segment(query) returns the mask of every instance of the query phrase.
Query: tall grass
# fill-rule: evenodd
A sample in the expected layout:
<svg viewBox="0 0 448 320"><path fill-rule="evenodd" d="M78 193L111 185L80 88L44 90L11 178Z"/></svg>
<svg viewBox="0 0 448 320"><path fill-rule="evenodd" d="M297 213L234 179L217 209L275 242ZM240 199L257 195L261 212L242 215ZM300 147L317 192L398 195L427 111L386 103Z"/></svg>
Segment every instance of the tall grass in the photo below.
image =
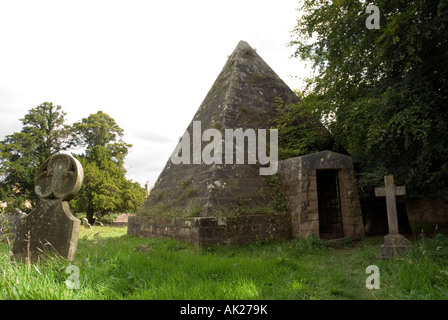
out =
<svg viewBox="0 0 448 320"><path fill-rule="evenodd" d="M215 246L197 250L190 245L167 239L141 239L126 235L126 228L102 227L83 228L79 240L76 258L73 263L55 256L40 264L10 264L9 257L11 246L0 244L0 299L7 299L446 299L448 290L448 239L440 234L434 239L422 238L414 242L412 253L384 261L378 256L382 238L369 238L348 248L333 249L327 242L315 237L282 242L266 243L259 242L244 246ZM381 286L379 290L369 290L365 288L366 267L372 264L379 266ZM71 263L79 268L80 289L68 289L65 282L70 275L64 272Z"/></svg>
<svg viewBox="0 0 448 320"><path fill-rule="evenodd" d="M413 243L412 252L389 261L381 261L377 264L382 271L382 282L389 290L383 292L379 291L381 294L377 297L387 299L414 299L423 300L448 299L448 238L439 233L432 239L422 237Z"/></svg>

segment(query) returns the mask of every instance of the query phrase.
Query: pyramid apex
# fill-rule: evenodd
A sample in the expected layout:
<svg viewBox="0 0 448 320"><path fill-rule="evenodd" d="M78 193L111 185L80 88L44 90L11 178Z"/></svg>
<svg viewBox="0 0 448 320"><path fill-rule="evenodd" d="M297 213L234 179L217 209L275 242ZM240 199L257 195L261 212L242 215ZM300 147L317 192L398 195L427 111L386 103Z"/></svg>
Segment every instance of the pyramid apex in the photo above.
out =
<svg viewBox="0 0 448 320"><path fill-rule="evenodd" d="M237 48L247 48L247 47L251 48L251 47L246 41L242 40L240 40L237 46Z"/></svg>
<svg viewBox="0 0 448 320"><path fill-rule="evenodd" d="M236 47L234 51L236 52L239 51L248 51L248 50L252 51L256 52L255 51L246 41L242 40L240 40Z"/></svg>

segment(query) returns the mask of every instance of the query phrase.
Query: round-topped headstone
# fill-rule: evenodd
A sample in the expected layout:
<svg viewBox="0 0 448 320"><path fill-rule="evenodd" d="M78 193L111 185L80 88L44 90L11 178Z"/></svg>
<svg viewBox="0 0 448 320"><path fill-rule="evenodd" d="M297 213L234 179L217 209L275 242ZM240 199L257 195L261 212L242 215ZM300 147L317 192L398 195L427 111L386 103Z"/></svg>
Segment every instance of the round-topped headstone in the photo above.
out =
<svg viewBox="0 0 448 320"><path fill-rule="evenodd" d="M73 198L80 190L83 180L83 169L80 163L72 156L65 154L56 154L47 159L38 170L35 182L35 191L39 199L35 208L30 214L20 221L17 232L12 252L15 260L37 262L48 257L49 252L54 251L61 256L72 261L75 256L80 225L81 221L72 215L67 201Z"/></svg>
<svg viewBox="0 0 448 320"><path fill-rule="evenodd" d="M83 169L80 163L73 157L67 154L56 154L45 161L40 168L36 176L35 185L35 191L38 197L42 199L58 199L67 201L73 198L79 191L82 185L83 177Z"/></svg>

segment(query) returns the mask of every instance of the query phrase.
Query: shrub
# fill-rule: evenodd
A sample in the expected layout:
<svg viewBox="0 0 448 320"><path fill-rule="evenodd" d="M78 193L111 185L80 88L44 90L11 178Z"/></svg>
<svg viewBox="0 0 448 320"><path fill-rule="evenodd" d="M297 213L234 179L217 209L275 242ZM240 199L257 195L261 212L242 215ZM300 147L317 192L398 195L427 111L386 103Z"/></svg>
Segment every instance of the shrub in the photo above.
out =
<svg viewBox="0 0 448 320"><path fill-rule="evenodd" d="M327 249L327 242L324 240L315 235L310 235L312 236L304 237L299 237L293 240L292 240L290 244L293 250L297 253L311 253Z"/></svg>
<svg viewBox="0 0 448 320"><path fill-rule="evenodd" d="M118 214L112 213L108 213L110 214L106 214L100 217L98 217L98 221L104 224L112 224L117 218Z"/></svg>

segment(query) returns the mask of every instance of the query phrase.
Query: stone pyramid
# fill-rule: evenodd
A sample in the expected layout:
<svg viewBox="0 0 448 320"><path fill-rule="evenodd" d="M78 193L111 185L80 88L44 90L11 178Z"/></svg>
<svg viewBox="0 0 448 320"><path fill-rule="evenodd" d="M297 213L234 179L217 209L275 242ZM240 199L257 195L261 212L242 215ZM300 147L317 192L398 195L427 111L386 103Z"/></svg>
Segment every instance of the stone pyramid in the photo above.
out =
<svg viewBox="0 0 448 320"><path fill-rule="evenodd" d="M174 164L170 157L154 186L150 195L137 214L153 216L214 216L243 207L248 208L265 207L269 205L271 192L268 175L260 175L260 163L250 164L246 161L242 164L224 164L186 163ZM298 103L300 98L288 87L247 42L240 41L215 81L186 130L192 137L194 121L200 121L201 132L212 127L224 133L225 129L267 129L272 128L276 113L276 102L280 97L284 103Z"/></svg>

